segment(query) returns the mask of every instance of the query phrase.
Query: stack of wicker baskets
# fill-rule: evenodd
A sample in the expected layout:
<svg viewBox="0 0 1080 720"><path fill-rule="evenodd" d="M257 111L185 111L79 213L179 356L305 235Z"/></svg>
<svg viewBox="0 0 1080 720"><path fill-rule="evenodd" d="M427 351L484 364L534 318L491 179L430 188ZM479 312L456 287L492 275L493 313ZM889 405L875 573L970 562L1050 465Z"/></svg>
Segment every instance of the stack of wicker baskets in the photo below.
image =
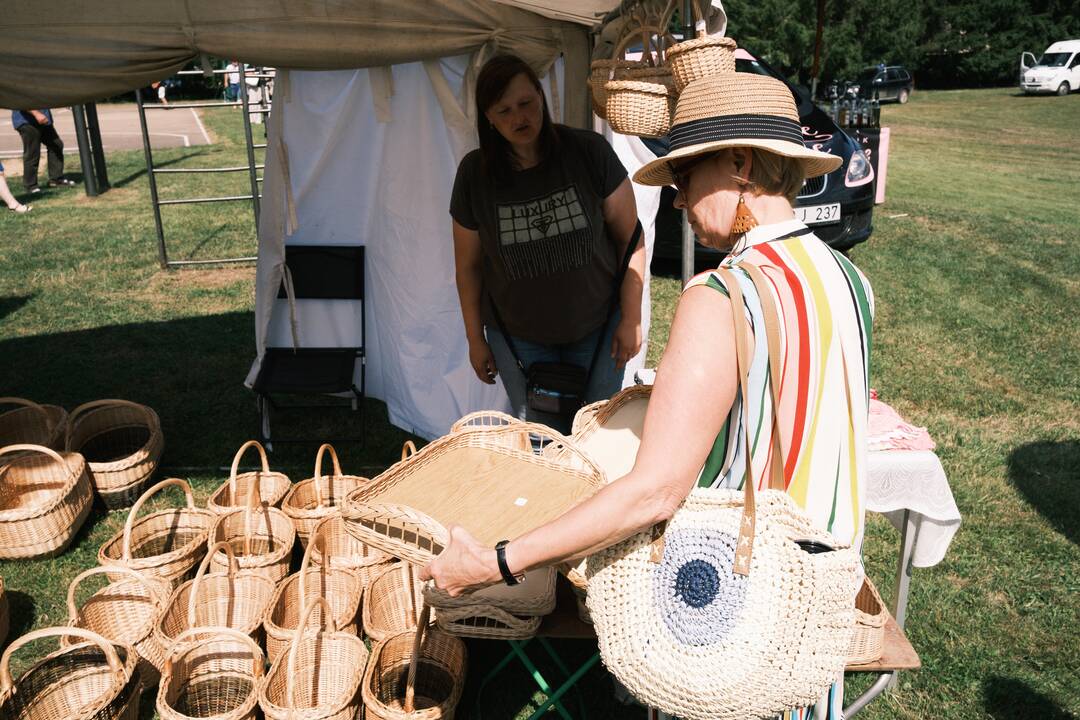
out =
<svg viewBox="0 0 1080 720"><path fill-rule="evenodd" d="M40 405L27 399L12 397L2 397L0 401L0 406L17 405L16 409L0 413L0 448L16 444L25 444L40 445L56 450L62 450L64 433L68 415L64 408L54 405Z"/></svg>
<svg viewBox="0 0 1080 720"><path fill-rule="evenodd" d="M282 501L282 509L292 520L301 544L306 548L309 537L321 521L338 512L338 508L348 494L368 481L367 478L343 474L337 454L331 445L323 444L317 452L313 477L302 481L292 486ZM326 452L330 454L333 465L333 474L324 476L322 472L323 457Z"/></svg>
<svg viewBox="0 0 1080 720"><path fill-rule="evenodd" d="M210 530L209 541L214 544L225 542L231 545L241 569L254 571L264 575L276 585L287 575L296 533L291 520L279 509L270 505L267 501L259 502L261 476L257 475L246 487L248 500L245 507L230 510L216 518ZM228 559L224 551L211 554L212 567L222 571L228 567Z"/></svg>

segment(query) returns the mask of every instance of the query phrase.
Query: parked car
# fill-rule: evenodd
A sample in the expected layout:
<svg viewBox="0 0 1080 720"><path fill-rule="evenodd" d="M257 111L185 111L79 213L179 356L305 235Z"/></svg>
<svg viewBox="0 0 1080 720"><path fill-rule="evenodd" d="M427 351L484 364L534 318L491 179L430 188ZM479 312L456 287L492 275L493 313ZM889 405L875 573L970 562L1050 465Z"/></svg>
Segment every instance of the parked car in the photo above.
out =
<svg viewBox="0 0 1080 720"><path fill-rule="evenodd" d="M829 115L814 104L806 87L793 85L764 61L741 48L736 51L736 70L742 72L750 72L770 76L785 82L795 97L806 145L841 157L843 161L838 169L826 175L808 180L797 198L795 206L796 216L812 228L822 241L839 250L845 250L867 240L872 232L872 215L875 196L874 171L858 143L833 122ZM663 188L656 222L656 237L653 257L668 261L681 258L682 228L682 212L672 207L676 191L672 188ZM695 253L695 265L700 268L715 267L725 254L697 243ZM646 141L646 145L659 156L667 153L666 140Z"/></svg>
<svg viewBox="0 0 1080 720"><path fill-rule="evenodd" d="M914 87L913 79L909 71L902 66L897 65L889 66L883 64L863 69L856 78L857 91L860 96L868 99L876 97L880 101L888 101L893 100L904 105L909 99Z"/></svg>
<svg viewBox="0 0 1080 720"><path fill-rule="evenodd" d="M1036 63L1033 53L1025 52L1021 54L1020 88L1027 94L1042 93L1052 93L1063 96L1074 90L1080 89L1080 40L1071 40L1053 43L1047 49Z"/></svg>

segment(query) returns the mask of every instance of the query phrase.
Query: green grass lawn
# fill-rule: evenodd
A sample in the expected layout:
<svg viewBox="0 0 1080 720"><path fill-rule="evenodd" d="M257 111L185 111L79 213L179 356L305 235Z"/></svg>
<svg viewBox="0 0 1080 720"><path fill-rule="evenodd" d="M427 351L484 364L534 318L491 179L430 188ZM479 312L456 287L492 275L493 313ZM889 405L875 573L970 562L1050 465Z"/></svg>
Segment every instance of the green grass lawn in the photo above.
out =
<svg viewBox="0 0 1080 720"><path fill-rule="evenodd" d="M965 521L941 565L915 571L906 631L923 659L923 670L902 675L899 689L864 710L864 718L1063 718L1080 716L1080 520L1080 203L1080 155L1071 149L1080 113L1080 97L1021 97L1011 89L916 93L907 106L887 106L882 118L893 131L887 203L876 208L874 236L850 254L874 285L876 309L872 386L913 423L930 428ZM18 395L69 407L100 397L127 397L157 408L167 437L163 473L191 478L201 498L223 480L234 449L256 432L253 395L241 385L253 355L253 267L160 271L142 152L111 154L108 167L115 189L94 200L75 190L46 192L28 218L0 212L0 395ZM13 605L13 634L64 622L64 592L72 576L94 563L97 549L122 523L125 514L98 509L67 553L51 561L0 563ZM253 254L255 244L249 203L163 208L171 258L190 259ZM239 113L214 109L203 114L216 145L156 152L157 162L209 167L244 163ZM407 434L387 425L384 405L369 400L367 444L338 446L346 472L374 473L394 460ZM887 599L891 595L898 536L882 518L871 515L865 549L867 568ZM162 198L245 193L245 173L209 183L205 176L169 176L161 186ZM658 362L678 293L676 279L654 278L650 363ZM598 669L585 678L583 698L591 719L642 716L614 703L606 676ZM484 718L508 717L532 695L522 670L492 691ZM309 450L284 449L273 460L296 480L311 475ZM470 690L499 652L494 643L470 643ZM847 690L852 698L865 679L852 679ZM562 651L578 655L588 650L568 643ZM78 156L68 156L69 172L78 173Z"/></svg>

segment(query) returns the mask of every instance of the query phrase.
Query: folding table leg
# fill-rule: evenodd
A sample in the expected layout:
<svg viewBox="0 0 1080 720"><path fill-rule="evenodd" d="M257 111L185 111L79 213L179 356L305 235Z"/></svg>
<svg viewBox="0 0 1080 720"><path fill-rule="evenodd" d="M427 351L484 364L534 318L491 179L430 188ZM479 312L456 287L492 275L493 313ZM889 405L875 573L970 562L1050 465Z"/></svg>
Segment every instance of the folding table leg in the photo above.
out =
<svg viewBox="0 0 1080 720"><path fill-rule="evenodd" d="M524 651L524 644L514 640L508 640L512 650L528 671L537 685L548 698L537 711L530 715L530 720L539 716L553 705L563 720L572 720L572 718L559 701L563 693L569 688L564 684L557 693L553 693L551 687L535 665Z"/></svg>

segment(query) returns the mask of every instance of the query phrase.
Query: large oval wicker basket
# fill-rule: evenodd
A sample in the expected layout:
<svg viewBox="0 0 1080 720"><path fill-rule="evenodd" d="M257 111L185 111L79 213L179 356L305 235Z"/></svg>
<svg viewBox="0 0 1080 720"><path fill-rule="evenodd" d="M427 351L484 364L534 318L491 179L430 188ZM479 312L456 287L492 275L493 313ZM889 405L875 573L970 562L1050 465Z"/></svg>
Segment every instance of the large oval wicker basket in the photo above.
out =
<svg viewBox="0 0 1080 720"><path fill-rule="evenodd" d="M262 574L251 572L240 572L236 559L229 544L223 542L215 545L202 561L193 579L182 584L173 591L154 630L155 637L163 647L170 647L182 633L193 628L207 626L231 628L259 640L263 616L274 594L274 584ZM211 558L219 551L226 553L228 564L227 571L207 573Z"/></svg>
<svg viewBox="0 0 1080 720"><path fill-rule="evenodd" d="M209 542L215 545L225 541L231 545L241 570L248 570L264 575L276 585L287 575L296 533L290 518L279 509L271 506L265 501L259 502L259 478L247 485L248 503L246 507L231 510L215 519L209 535ZM223 550L211 554L211 568L219 572L228 569L228 559Z"/></svg>
<svg viewBox="0 0 1080 720"><path fill-rule="evenodd" d="M281 509L292 519L301 543L306 549L309 537L320 521L336 512L350 492L368 482L368 478L343 474L337 454L331 445L323 444L317 452L313 476L292 486L282 501ZM327 451L331 455L333 466L333 474L324 476L322 472L323 456Z"/></svg>
<svg viewBox="0 0 1080 720"><path fill-rule="evenodd" d="M166 662L156 700L156 709L161 720L187 720L211 718L215 720L255 720L257 716L258 690L263 678L265 662L261 649L249 636L229 628L202 627L186 631L178 637Z"/></svg>
<svg viewBox="0 0 1080 720"><path fill-rule="evenodd" d="M69 414L65 434L65 445L68 450L80 452L86 459L95 489L106 506L111 509L130 506L138 497L157 467L164 445L160 421L155 411L146 406L120 399L108 399L90 402L76 408Z"/></svg>
<svg viewBox="0 0 1080 720"><path fill-rule="evenodd" d="M184 481L176 478L169 478L153 485L139 498L129 512L124 528L103 544L98 553L99 565L120 564L142 573L165 580L174 587L184 581L199 563L206 551L207 536L214 518L213 513L196 507L190 486ZM162 509L137 519L138 512L150 497L168 486L179 486L185 493L186 507ZM112 578L119 581L123 576Z"/></svg>
<svg viewBox="0 0 1080 720"><path fill-rule="evenodd" d="M357 635L357 619L363 587L360 580L352 571L335 569L331 566L310 567L312 546L322 545L322 537L316 534L305 553L299 571L288 577L279 585L272 601L267 608L263 624L266 632L266 646L268 659L273 663L285 651L308 606L321 597L334 615L332 625L340 631Z"/></svg>
<svg viewBox="0 0 1080 720"><path fill-rule="evenodd" d="M50 557L63 551L86 519L91 507L93 495L86 463L79 453L59 453L44 446L17 444L0 449L0 559L22 559Z"/></svg>
<svg viewBox="0 0 1080 720"><path fill-rule="evenodd" d="M123 566L95 566L78 575L70 584L67 596L69 626L90 630L115 643L131 645L138 655L137 668L144 689L157 685L165 659L165 647L154 638L153 630L164 610L170 587L165 581L148 577ZM93 575L124 576L120 582L111 583L93 593L80 607L76 603L76 592L81 583ZM65 636L61 642L62 646L73 644L71 637Z"/></svg>
<svg viewBox="0 0 1080 720"><path fill-rule="evenodd" d="M0 401L0 406L9 405L17 405L16 409L0 413L0 447L17 444L41 445L56 450L62 450L65 427L68 415L64 408L56 405L40 405L27 399L12 397L2 397Z"/></svg>
<svg viewBox="0 0 1080 720"><path fill-rule="evenodd" d="M244 443L235 454L232 462L229 479L215 490L208 499L207 508L218 515L222 515L234 509L244 507L249 487L252 483L258 485L259 499L274 507L278 507L291 488L291 481L284 473L270 471L266 449L257 441L251 440ZM249 448L256 448L260 457L261 469L238 474L240 459Z"/></svg>
<svg viewBox="0 0 1080 720"><path fill-rule="evenodd" d="M0 658L0 717L8 720L136 720L139 711L140 685L136 667L137 653L128 645L112 643L93 632L79 628L53 627L31 632L12 642ZM11 675L10 664L12 653L27 644L43 637L77 637L85 641L53 652L35 663L14 682Z"/></svg>

